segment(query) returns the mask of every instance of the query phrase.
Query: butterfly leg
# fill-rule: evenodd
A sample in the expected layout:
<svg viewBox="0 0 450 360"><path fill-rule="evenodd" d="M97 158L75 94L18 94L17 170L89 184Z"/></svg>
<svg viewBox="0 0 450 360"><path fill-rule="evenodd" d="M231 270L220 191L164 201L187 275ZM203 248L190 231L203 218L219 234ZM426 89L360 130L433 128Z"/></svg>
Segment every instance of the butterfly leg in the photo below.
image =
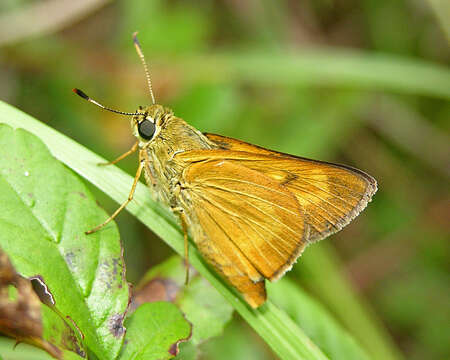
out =
<svg viewBox="0 0 450 360"><path fill-rule="evenodd" d="M142 172L144 165L144 161L140 161L138 169L135 176L133 184L131 190L127 199L105 222L86 232L86 234L91 234L97 231L106 225L114 219L126 206L133 198L134 193L137 185L137 183L142 173Z"/></svg>
<svg viewBox="0 0 450 360"><path fill-rule="evenodd" d="M100 166L112 165L117 163L126 157L135 152L138 148L138 140L132 147L132 148L112 161L111 162L101 163L97 164Z"/></svg>
<svg viewBox="0 0 450 360"><path fill-rule="evenodd" d="M185 264L186 270L185 285L187 285L189 281L189 248L188 235L188 231L187 220L184 212L182 208L172 208L172 211L178 214L179 216L183 232L184 238L184 250Z"/></svg>
<svg viewBox="0 0 450 360"><path fill-rule="evenodd" d="M146 149L145 148L141 150L140 149L139 156L140 161L144 160L145 164L146 176L147 174L149 178L153 187L155 187L157 183L155 178L150 167L151 160Z"/></svg>

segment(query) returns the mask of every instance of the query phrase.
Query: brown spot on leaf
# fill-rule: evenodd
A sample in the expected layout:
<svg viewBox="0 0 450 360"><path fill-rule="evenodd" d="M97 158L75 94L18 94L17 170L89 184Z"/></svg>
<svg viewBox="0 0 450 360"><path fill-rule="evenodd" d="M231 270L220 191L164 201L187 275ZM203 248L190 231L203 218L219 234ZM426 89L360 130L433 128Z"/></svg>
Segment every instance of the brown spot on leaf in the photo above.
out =
<svg viewBox="0 0 450 360"><path fill-rule="evenodd" d="M176 356L178 354L179 350L178 346L179 342L175 342L177 343L172 344L170 348L169 347L169 352L172 356Z"/></svg>
<svg viewBox="0 0 450 360"><path fill-rule="evenodd" d="M74 352L80 356L84 358L86 358L86 353L82 347L80 342L78 338L73 331L65 331L62 335L62 344L64 348L72 350ZM83 339L84 339L84 335L79 328L75 322L70 316L66 316L66 320L67 318L71 322L73 326L78 332L79 336ZM66 330L71 330L68 325Z"/></svg>
<svg viewBox="0 0 450 360"><path fill-rule="evenodd" d="M84 334L73 319L68 315L67 314L66 319L67 319L71 322L74 327L78 332L82 340L83 339L84 341L85 336Z"/></svg>
<svg viewBox="0 0 450 360"><path fill-rule="evenodd" d="M123 325L124 318L124 314L114 314L109 320L109 329L113 335L113 336L117 338L121 338L124 334L125 332L125 328Z"/></svg>
<svg viewBox="0 0 450 360"><path fill-rule="evenodd" d="M119 258L113 258L112 260L113 268L113 272L112 272L115 277L118 273L118 268L120 264L121 259Z"/></svg>
<svg viewBox="0 0 450 360"><path fill-rule="evenodd" d="M75 253L72 251L68 251L64 256L66 262L70 269L73 270L74 265Z"/></svg>

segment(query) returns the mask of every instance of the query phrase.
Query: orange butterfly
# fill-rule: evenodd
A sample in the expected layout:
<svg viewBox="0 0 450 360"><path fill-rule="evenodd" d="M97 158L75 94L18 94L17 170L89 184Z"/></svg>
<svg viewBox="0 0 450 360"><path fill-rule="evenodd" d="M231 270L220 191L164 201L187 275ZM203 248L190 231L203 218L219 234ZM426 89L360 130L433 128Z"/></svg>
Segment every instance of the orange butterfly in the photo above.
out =
<svg viewBox="0 0 450 360"><path fill-rule="evenodd" d="M212 267L240 292L252 307L259 307L266 300L265 279L275 281L291 268L306 246L342 229L364 209L377 189L377 184L374 178L359 170L350 167L293 156L269 150L231 138L210 134L203 134L173 114L171 110L155 103L150 80L149 85L154 105L138 109L137 113L124 113L104 107L76 88L76 93L85 99L108 110L132 116L131 125L138 142L130 150L110 163L115 163L139 149L139 165L129 197L107 221L89 232L95 232L114 218L131 200L138 180L143 172L149 185L158 199L171 208L180 218L185 235L185 248L187 260L187 233L190 232L197 247ZM137 51L144 63L148 80L149 74L135 34L134 41Z"/></svg>

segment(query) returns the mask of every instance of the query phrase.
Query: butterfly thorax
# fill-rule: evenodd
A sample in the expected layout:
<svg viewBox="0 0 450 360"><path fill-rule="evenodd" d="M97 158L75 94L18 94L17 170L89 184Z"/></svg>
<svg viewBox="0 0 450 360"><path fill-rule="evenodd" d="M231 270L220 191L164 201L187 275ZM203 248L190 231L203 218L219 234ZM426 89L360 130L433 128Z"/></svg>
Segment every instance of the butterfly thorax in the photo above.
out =
<svg viewBox="0 0 450 360"><path fill-rule="evenodd" d="M154 105L147 108L140 109L141 114L135 116L132 123L134 135L139 139L139 146L146 154L144 171L147 182L151 185L159 200L172 207L177 207L176 187L180 185L180 180L186 165L183 161L177 160L176 155L183 152L196 150L213 149L219 147L203 134L180 118L174 116L172 111L159 105ZM154 134L151 139L144 139L138 131L138 126L143 120L152 121L155 127Z"/></svg>

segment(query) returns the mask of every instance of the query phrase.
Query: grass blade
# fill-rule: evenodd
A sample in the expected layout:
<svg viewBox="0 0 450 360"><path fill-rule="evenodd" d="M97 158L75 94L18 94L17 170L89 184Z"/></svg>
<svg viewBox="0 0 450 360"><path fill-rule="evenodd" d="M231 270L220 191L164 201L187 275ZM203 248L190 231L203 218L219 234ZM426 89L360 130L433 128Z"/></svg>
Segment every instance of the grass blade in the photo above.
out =
<svg viewBox="0 0 450 360"><path fill-rule="evenodd" d="M196 80L229 82L233 80L250 82L254 84L269 86L280 85L302 85L336 86L359 89L377 90L428 96L446 99L450 99L450 71L444 66L430 62L409 59L403 57L378 53L366 53L362 51L341 50L330 48L321 49L305 49L297 52L281 53L262 51L251 51L235 53L221 53L199 56L189 59L184 59L179 63L179 67L184 70L188 68L190 72L181 71L185 76Z"/></svg>

